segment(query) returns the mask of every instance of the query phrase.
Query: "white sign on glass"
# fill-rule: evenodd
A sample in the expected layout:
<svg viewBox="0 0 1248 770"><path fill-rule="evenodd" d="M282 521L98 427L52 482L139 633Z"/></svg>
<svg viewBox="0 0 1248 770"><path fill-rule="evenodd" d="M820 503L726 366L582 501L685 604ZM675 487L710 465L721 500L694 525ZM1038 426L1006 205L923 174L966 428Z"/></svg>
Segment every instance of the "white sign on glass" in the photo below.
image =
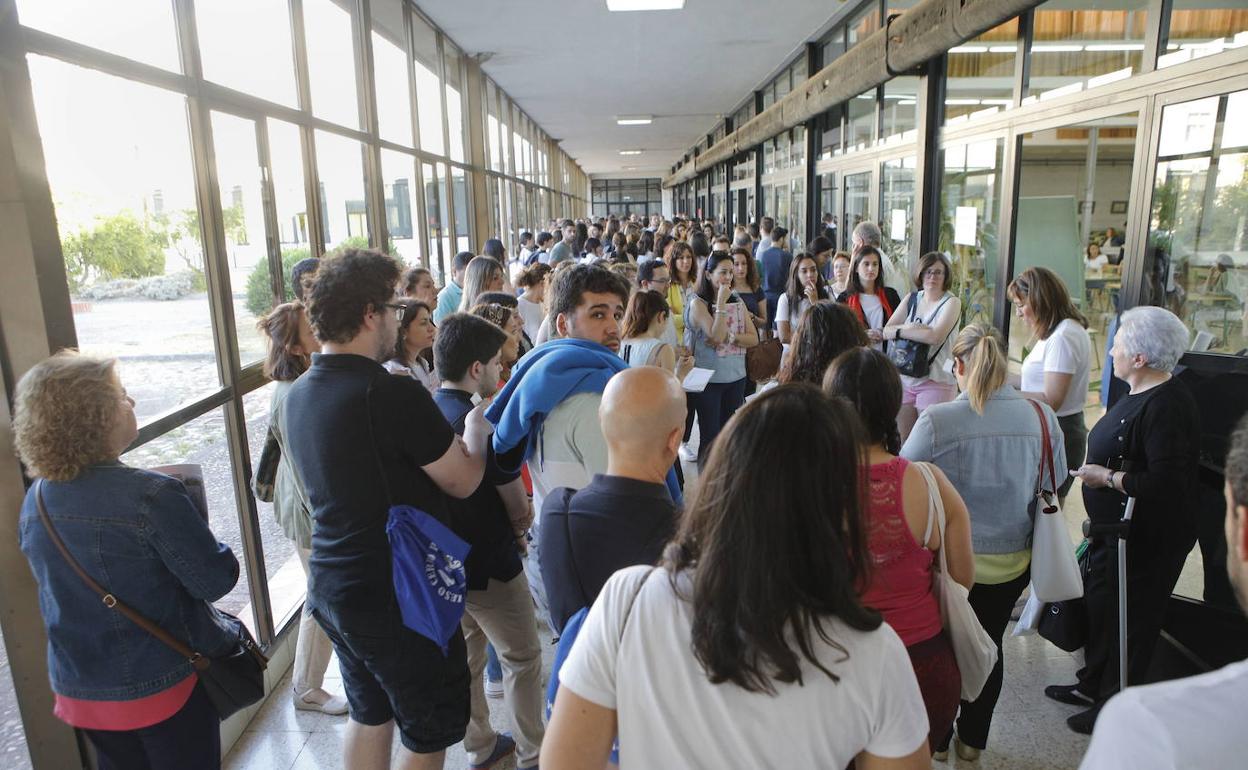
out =
<svg viewBox="0 0 1248 770"><path fill-rule="evenodd" d="M973 246L977 245L976 235L977 223L977 208L973 206L964 207L960 206L956 208L954 240L955 244Z"/></svg>
<svg viewBox="0 0 1248 770"><path fill-rule="evenodd" d="M902 209L892 209L891 214L890 239L897 241L901 241L905 240L906 221L906 212Z"/></svg>

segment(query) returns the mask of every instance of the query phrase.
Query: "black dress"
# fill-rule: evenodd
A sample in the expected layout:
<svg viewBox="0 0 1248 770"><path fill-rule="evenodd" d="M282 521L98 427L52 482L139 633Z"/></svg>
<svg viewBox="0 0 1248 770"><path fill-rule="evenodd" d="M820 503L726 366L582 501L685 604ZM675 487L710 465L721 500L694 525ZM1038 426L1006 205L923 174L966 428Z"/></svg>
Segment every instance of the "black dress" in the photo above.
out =
<svg viewBox="0 0 1248 770"><path fill-rule="evenodd" d="M1128 539L1128 683L1142 684L1161 628L1166 604L1196 538L1196 513L1189 504L1197 469L1199 413L1194 398L1185 383L1173 379L1141 393L1122 397L1093 428L1088 436L1087 463L1124 471L1125 495L1112 489L1083 487L1084 506L1093 523L1121 520L1128 495L1137 498ZM1117 539L1093 538L1089 550L1090 568L1084 587L1089 616L1089 633L1085 667L1078 672L1080 691L1099 701L1118 691L1118 618Z"/></svg>

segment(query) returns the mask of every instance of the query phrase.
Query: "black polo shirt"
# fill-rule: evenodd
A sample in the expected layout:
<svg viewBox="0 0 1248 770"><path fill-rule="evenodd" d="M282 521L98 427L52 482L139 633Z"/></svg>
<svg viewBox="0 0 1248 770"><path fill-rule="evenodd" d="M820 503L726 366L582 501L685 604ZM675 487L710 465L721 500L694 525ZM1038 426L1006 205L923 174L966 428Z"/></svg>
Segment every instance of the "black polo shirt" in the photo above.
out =
<svg viewBox="0 0 1248 770"><path fill-rule="evenodd" d="M486 590L490 578L505 582L511 580L523 570L509 517L497 487L514 481L521 474L502 471L495 459L492 442L487 442L488 452L486 469L481 485L466 499L449 501L452 512L452 529L472 546L465 562L469 590ZM467 414L473 409L471 394L465 391L443 387L434 394L434 401L456 433L462 436Z"/></svg>
<svg viewBox="0 0 1248 770"><path fill-rule="evenodd" d="M308 600L311 606L334 610L382 611L395 606L390 547L385 530L390 504L409 504L449 524L446 495L422 469L445 455L456 435L434 403L426 388L413 378L390 375L377 361L351 354L314 354L311 368L293 383L284 405L281 428L287 438L288 460L305 490L313 523Z"/></svg>
<svg viewBox="0 0 1248 770"><path fill-rule="evenodd" d="M647 482L624 477L595 474L590 484L578 491L562 488L553 491L544 501L541 517L539 544L542 577L553 622L560 631L571 616L594 601L609 577L620 569L631 566L656 564L675 530L677 510L665 484Z"/></svg>

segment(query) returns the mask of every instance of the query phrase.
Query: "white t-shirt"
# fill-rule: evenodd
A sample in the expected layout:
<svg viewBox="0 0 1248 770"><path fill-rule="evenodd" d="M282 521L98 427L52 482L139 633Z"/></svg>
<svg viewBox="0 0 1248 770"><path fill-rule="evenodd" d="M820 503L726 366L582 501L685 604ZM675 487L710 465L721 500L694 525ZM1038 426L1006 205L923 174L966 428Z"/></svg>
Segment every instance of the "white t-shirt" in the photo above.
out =
<svg viewBox="0 0 1248 770"><path fill-rule="evenodd" d="M1129 688L1112 698L1098 717L1092 741L1080 767L1086 770L1152 770L1188 768L1222 768L1243 767L1248 740L1244 733L1242 712L1248 693L1248 661L1230 664L1213 672L1178 680Z"/></svg>
<svg viewBox="0 0 1248 770"><path fill-rule="evenodd" d="M1023 362L1021 377L1021 390L1025 392L1044 393L1044 376L1046 372L1071 374L1072 378L1065 399L1055 413L1060 417L1082 412L1087 396L1090 375L1091 345L1087 331L1073 319L1064 319L1046 340L1038 340Z"/></svg>
<svg viewBox="0 0 1248 770"><path fill-rule="evenodd" d="M518 309L524 323L524 329L530 340L536 342L540 328L546 316L541 304L528 300L524 294L517 298Z"/></svg>
<svg viewBox="0 0 1248 770"><path fill-rule="evenodd" d="M882 757L905 757L926 743L928 724L924 705L905 646L887 623L872 632L855 631L833 617L823 627L845 652L812 638L821 663L840 677L838 684L802 658L802 685L774 682L777 695L749 692L732 683L712 684L691 650L691 605L675 595L666 572L642 566L623 569L609 579L593 606L560 673L560 684L599 706L617 711L621 768L736 767L844 768L863 750ZM684 574L681 588L687 592L689 577ZM633 605L625 626L623 615Z"/></svg>

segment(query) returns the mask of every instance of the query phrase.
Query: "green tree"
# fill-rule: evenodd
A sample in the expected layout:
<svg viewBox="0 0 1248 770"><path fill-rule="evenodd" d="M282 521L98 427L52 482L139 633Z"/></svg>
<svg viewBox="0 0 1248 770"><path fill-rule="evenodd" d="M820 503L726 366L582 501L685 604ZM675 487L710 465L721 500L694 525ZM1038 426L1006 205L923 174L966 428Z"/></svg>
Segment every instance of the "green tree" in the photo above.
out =
<svg viewBox="0 0 1248 770"><path fill-rule="evenodd" d="M267 259L257 263L247 278L245 303L248 310L257 317L264 315L273 307L269 266ZM291 269L295 263L312 255L308 248L282 249L282 266L284 278L284 302L294 301L294 294L289 279ZM360 236L345 239L328 252L326 256L348 249L368 249L368 240ZM396 250L391 243L388 251L389 255L399 258Z"/></svg>
<svg viewBox="0 0 1248 770"><path fill-rule="evenodd" d="M163 273L165 264L164 245L166 241L162 232L139 220L132 212L123 211L114 215L97 218L94 228L81 230L62 239L62 249L68 279L72 289L77 290L94 281L124 278L137 279Z"/></svg>

